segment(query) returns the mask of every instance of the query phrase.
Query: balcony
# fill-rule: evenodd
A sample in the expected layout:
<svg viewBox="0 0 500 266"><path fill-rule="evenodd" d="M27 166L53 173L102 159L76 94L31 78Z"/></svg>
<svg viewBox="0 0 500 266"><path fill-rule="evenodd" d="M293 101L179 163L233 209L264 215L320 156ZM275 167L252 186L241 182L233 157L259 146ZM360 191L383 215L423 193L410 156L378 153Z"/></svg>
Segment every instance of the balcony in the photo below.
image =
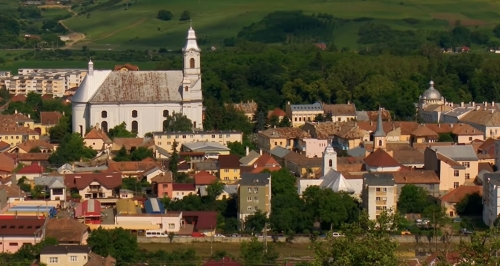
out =
<svg viewBox="0 0 500 266"><path fill-rule="evenodd" d="M86 192L91 193L98 193L103 191L102 188L90 188L86 190L88 191Z"/></svg>

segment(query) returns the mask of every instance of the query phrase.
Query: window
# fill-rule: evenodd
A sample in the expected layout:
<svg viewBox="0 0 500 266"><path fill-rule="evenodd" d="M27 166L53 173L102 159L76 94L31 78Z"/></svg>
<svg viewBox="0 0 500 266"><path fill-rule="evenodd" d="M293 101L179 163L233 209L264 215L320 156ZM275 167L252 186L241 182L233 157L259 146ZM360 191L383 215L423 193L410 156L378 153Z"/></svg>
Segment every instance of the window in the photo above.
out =
<svg viewBox="0 0 500 266"><path fill-rule="evenodd" d="M196 128L196 122L197 121L193 122L193 128Z"/></svg>
<svg viewBox="0 0 500 266"><path fill-rule="evenodd" d="M212 138L215 138L215 135L212 135Z"/></svg>
<svg viewBox="0 0 500 266"><path fill-rule="evenodd" d="M101 114L102 119L103 118L107 118L107 111L102 111Z"/></svg>
<svg viewBox="0 0 500 266"><path fill-rule="evenodd" d="M186 135L182 135L182 138L185 139L186 137Z"/></svg>
<svg viewBox="0 0 500 266"><path fill-rule="evenodd" d="M454 170L454 176L457 177L459 176L459 170Z"/></svg>
<svg viewBox="0 0 500 266"><path fill-rule="evenodd" d="M169 115L169 111L167 110L163 110L163 117L168 117Z"/></svg>
<svg viewBox="0 0 500 266"><path fill-rule="evenodd" d="M223 138L223 135L221 134L220 133L219 138Z"/></svg>
<svg viewBox="0 0 500 266"><path fill-rule="evenodd" d="M252 206L248 206L247 209L247 210L251 211L252 210Z"/></svg>
<svg viewBox="0 0 500 266"><path fill-rule="evenodd" d="M332 163L332 159L330 159L329 162L329 167L332 167L333 161Z"/></svg>
<svg viewBox="0 0 500 266"><path fill-rule="evenodd" d="M377 145L382 146L382 140L379 140L378 144L379 142L379 144Z"/></svg>
<svg viewBox="0 0 500 266"><path fill-rule="evenodd" d="M260 202L259 201L258 197L254 197L254 201L256 202Z"/></svg>
<svg viewBox="0 0 500 266"><path fill-rule="evenodd" d="M131 126L131 131L135 133L139 132L138 131L138 122L136 121L132 121Z"/></svg>
<svg viewBox="0 0 500 266"><path fill-rule="evenodd" d="M133 110L132 112L132 116L133 118L137 118L138 114L136 110Z"/></svg>
<svg viewBox="0 0 500 266"><path fill-rule="evenodd" d="M466 168L470 168L470 162L462 162L462 165L466 167Z"/></svg>
<svg viewBox="0 0 500 266"><path fill-rule="evenodd" d="M248 192L251 193L252 192L252 188L248 188Z"/></svg>
<svg viewBox="0 0 500 266"><path fill-rule="evenodd" d="M102 121L104 122L101 122L101 128L104 132L108 132L108 123L106 121Z"/></svg>
<svg viewBox="0 0 500 266"><path fill-rule="evenodd" d="M18 243L16 242L11 242L10 241L9 246L18 246Z"/></svg>
<svg viewBox="0 0 500 266"><path fill-rule="evenodd" d="M259 189L258 187L255 187L254 190L255 193L258 193Z"/></svg>
<svg viewBox="0 0 500 266"><path fill-rule="evenodd" d="M472 141L473 138L471 137L469 137L469 141Z"/></svg>
<svg viewBox="0 0 500 266"><path fill-rule="evenodd" d="M237 173L238 169L233 169L233 172L236 173Z"/></svg>
<svg viewBox="0 0 500 266"><path fill-rule="evenodd" d="M381 197L376 197L376 201L380 201L381 199Z"/></svg>
<svg viewBox="0 0 500 266"><path fill-rule="evenodd" d="M229 172L229 169L224 169L224 172L227 173Z"/></svg>
<svg viewBox="0 0 500 266"><path fill-rule="evenodd" d="M192 58L190 60L190 68L195 68L195 60L196 59Z"/></svg>
<svg viewBox="0 0 500 266"><path fill-rule="evenodd" d="M459 186L459 182L454 182L454 188L458 188Z"/></svg>
<svg viewBox="0 0 500 266"><path fill-rule="evenodd" d="M247 197L247 202L251 202L252 201L252 197Z"/></svg>
<svg viewBox="0 0 500 266"><path fill-rule="evenodd" d="M175 224L173 223L169 223L168 225L169 229L175 229Z"/></svg>
<svg viewBox="0 0 500 266"><path fill-rule="evenodd" d="M168 184L163 184L163 188L165 189L168 188Z"/></svg>
<svg viewBox="0 0 500 266"><path fill-rule="evenodd" d="M50 257L49 259L49 263L58 263L58 257Z"/></svg>
<svg viewBox="0 0 500 266"><path fill-rule="evenodd" d="M185 86L184 91L187 92L188 92L188 86Z"/></svg>
<svg viewBox="0 0 500 266"><path fill-rule="evenodd" d="M468 173L466 173L465 176L466 179L470 179L470 174Z"/></svg>
<svg viewBox="0 0 500 266"><path fill-rule="evenodd" d="M76 262L77 260L77 256L70 256L70 262Z"/></svg>

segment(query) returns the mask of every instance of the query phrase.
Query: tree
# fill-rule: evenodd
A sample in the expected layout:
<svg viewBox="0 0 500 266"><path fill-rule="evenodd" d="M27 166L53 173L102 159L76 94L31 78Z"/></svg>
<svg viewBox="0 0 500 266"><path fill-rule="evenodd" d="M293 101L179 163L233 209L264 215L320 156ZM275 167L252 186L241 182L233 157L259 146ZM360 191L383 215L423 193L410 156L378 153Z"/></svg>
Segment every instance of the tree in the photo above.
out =
<svg viewBox="0 0 500 266"><path fill-rule="evenodd" d="M254 214L250 215L245 218L245 230L247 230L251 231L255 233L259 233L262 232L268 220L267 218L267 214L266 213L261 211L262 210L257 210Z"/></svg>
<svg viewBox="0 0 500 266"><path fill-rule="evenodd" d="M178 145L178 142L174 140L172 147L173 152L172 152L169 163L168 162L169 169L172 173L172 176L175 181L177 182L179 157L177 149Z"/></svg>
<svg viewBox="0 0 500 266"><path fill-rule="evenodd" d="M61 142L58 148L55 152L51 154L49 158L49 162L54 165L62 165L68 162L75 162L79 161L83 158L86 159L90 159L95 157L97 153L96 151L88 147L86 147L82 137L76 133L71 134L66 134L66 135Z"/></svg>
<svg viewBox="0 0 500 266"><path fill-rule="evenodd" d="M191 16L189 11L185 10L185 12L184 10L180 17L180 21L184 21L192 19L191 18Z"/></svg>
<svg viewBox="0 0 500 266"><path fill-rule="evenodd" d="M292 124L290 120L286 115L280 122L279 125L279 127L292 127Z"/></svg>
<svg viewBox="0 0 500 266"><path fill-rule="evenodd" d="M129 161L130 159L130 157L127 151L127 150L123 144L122 146L115 156L113 157L113 161L119 162L122 161Z"/></svg>
<svg viewBox="0 0 500 266"><path fill-rule="evenodd" d="M500 38L500 24L496 26L493 30L493 32L496 38Z"/></svg>
<svg viewBox="0 0 500 266"><path fill-rule="evenodd" d="M254 133L257 133L262 130L265 130L267 126L267 111L263 103L259 103L257 109L254 114L252 120L254 123Z"/></svg>
<svg viewBox="0 0 500 266"><path fill-rule="evenodd" d="M24 244L13 256L13 260L16 262L24 262L19 265L31 265L31 263L39 257L42 248L48 246L54 246L58 245L58 241L56 239L52 238L49 237L34 245L30 244Z"/></svg>
<svg viewBox="0 0 500 266"><path fill-rule="evenodd" d="M193 125L191 120L185 115L181 113L173 113L172 115L167 117L163 124L163 130L172 132L175 131L192 131L193 129Z"/></svg>
<svg viewBox="0 0 500 266"><path fill-rule="evenodd" d="M137 241L137 238L122 228L119 228L111 230L106 230L99 227L98 229L94 230L88 239L88 245L91 247L92 251L104 257L110 255L116 259L118 265L124 265L124 263L128 264L136 262L139 257L140 251Z"/></svg>
<svg viewBox="0 0 500 266"><path fill-rule="evenodd" d="M425 207L429 206L428 196L427 192L422 188L411 184L403 186L401 191L397 205L398 205L398 211L404 214L409 213L422 213Z"/></svg>
<svg viewBox="0 0 500 266"><path fill-rule="evenodd" d="M22 176L17 182L17 184L20 188L22 191L26 192L30 192L31 190L31 185L24 182L27 180L26 176Z"/></svg>
<svg viewBox="0 0 500 266"><path fill-rule="evenodd" d="M110 129L109 128L108 134L107 134L110 139L119 138L133 138L137 137L137 133L131 132L127 130L127 124L124 122L122 122L122 123Z"/></svg>
<svg viewBox="0 0 500 266"><path fill-rule="evenodd" d="M278 116L274 115L272 115L269 119L269 126L272 127L279 127L279 125L280 121Z"/></svg>
<svg viewBox="0 0 500 266"><path fill-rule="evenodd" d="M500 249L500 230L498 227L494 226L483 232L476 232L472 234L469 241L461 241L459 245L455 248L460 257L458 265L462 266L475 265L500 265L500 258L497 254Z"/></svg>
<svg viewBox="0 0 500 266"><path fill-rule="evenodd" d="M214 181L214 182L207 186L207 196L212 200L216 200L223 191L225 185L218 180Z"/></svg>
<svg viewBox="0 0 500 266"><path fill-rule="evenodd" d="M452 135L449 133L439 133L438 142L454 142Z"/></svg>
<svg viewBox="0 0 500 266"><path fill-rule="evenodd" d="M69 117L65 116L63 116L56 125L50 128L49 129L49 133L50 141L54 143L59 143L63 140L66 135L71 133L71 131Z"/></svg>
<svg viewBox="0 0 500 266"><path fill-rule="evenodd" d="M241 244L240 250L240 255L243 261L245 266L252 266L256 265L265 264L274 265L279 255L274 249L274 245L268 245L267 250L262 242L255 237L250 240L251 241L246 241Z"/></svg>
<svg viewBox="0 0 500 266"><path fill-rule="evenodd" d="M159 10L157 14L157 18L161 20L168 21L172 19L173 18L173 14L170 11L162 9L163 10Z"/></svg>
<svg viewBox="0 0 500 266"><path fill-rule="evenodd" d="M146 147L139 147L135 149L130 153L130 157L131 161L141 161L147 158L154 158L153 150Z"/></svg>
<svg viewBox="0 0 500 266"><path fill-rule="evenodd" d="M481 215L483 211L482 196L480 196L478 192L471 194L467 194L461 201L456 204L455 208L458 214L461 215L481 216Z"/></svg>
<svg viewBox="0 0 500 266"><path fill-rule="evenodd" d="M246 149L248 146L249 150L255 150L256 148L254 144L245 136L244 135L243 142L244 143L236 142L229 142L227 143L227 147L231 149L231 154L235 154L240 156L241 157L247 156L246 155Z"/></svg>
<svg viewBox="0 0 500 266"><path fill-rule="evenodd" d="M423 216L429 219L430 223L429 223L434 230L430 232L432 233L435 238L437 244L437 237L436 237L441 231L441 227L445 225L446 221L447 221L446 210L445 208L437 204L431 204L425 208L423 212Z"/></svg>
<svg viewBox="0 0 500 266"><path fill-rule="evenodd" d="M383 266L398 266L399 262L395 252L398 245L396 241L392 240L390 233L398 225L397 214L391 214L384 212L375 220L370 220L367 214L363 212L358 223L344 224L342 231L345 237L332 237L330 234L325 241L319 241L315 242L315 265L344 266L370 266L374 265Z"/></svg>
<svg viewBox="0 0 500 266"><path fill-rule="evenodd" d="M39 147L38 146L31 148L29 151L29 153L41 153L41 151Z"/></svg>

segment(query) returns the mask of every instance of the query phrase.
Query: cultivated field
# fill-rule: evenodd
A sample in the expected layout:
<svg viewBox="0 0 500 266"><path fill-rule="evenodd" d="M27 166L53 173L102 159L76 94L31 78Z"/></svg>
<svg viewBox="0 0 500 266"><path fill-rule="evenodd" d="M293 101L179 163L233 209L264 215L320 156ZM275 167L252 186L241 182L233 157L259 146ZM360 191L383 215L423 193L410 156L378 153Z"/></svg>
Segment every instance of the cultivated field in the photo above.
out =
<svg viewBox="0 0 500 266"><path fill-rule="evenodd" d="M141 48L152 48L165 47L171 49L179 49L183 44L186 32L189 26L189 21L179 22L180 14L185 10L190 11L193 25L199 37L204 39L205 46L220 45L224 39L236 36L242 28L260 20L267 14L281 10L302 10L307 13L329 13L336 17L349 19L369 17L398 29L446 30L458 20L463 25L474 27L492 27L500 22L500 2L491 0L325 0L230 0L123 0L118 4L91 12L90 16L82 15L68 19L64 22L71 30L86 34L86 39L79 44L99 48L111 47L108 49ZM367 21L351 21L334 32L336 47L356 47L357 29ZM155 18L159 9L170 10L174 16L172 20L167 22ZM418 23L410 24L400 20L407 18L418 19ZM97 5L108 0L97 0ZM125 6L127 2L131 5L126 11Z"/></svg>

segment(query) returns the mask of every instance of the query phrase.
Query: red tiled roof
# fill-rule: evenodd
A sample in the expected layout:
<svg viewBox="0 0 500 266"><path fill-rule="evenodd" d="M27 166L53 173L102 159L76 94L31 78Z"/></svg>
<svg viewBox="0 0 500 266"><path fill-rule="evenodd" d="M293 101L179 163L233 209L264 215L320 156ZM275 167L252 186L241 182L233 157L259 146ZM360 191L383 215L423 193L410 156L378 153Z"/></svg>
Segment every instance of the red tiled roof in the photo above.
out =
<svg viewBox="0 0 500 266"><path fill-rule="evenodd" d="M16 164L14 159L12 157L5 153L0 153L0 170L7 172L11 172L16 168Z"/></svg>
<svg viewBox="0 0 500 266"><path fill-rule="evenodd" d="M17 96L13 96L10 100L10 102L25 102L27 98L25 95L15 95Z"/></svg>
<svg viewBox="0 0 500 266"><path fill-rule="evenodd" d="M496 140L492 138L488 138L478 147L478 151L492 155L496 154L495 153L495 142Z"/></svg>
<svg viewBox="0 0 500 266"><path fill-rule="evenodd" d="M384 150L382 149L377 149L376 151L368 155L364 160L364 161L368 166L373 167L395 167L402 166L395 159Z"/></svg>
<svg viewBox="0 0 500 266"><path fill-rule="evenodd" d="M99 183L103 186L109 189L114 189L120 187L122 183L121 173L89 173L87 174L67 174L63 177L65 177L65 185L69 188L76 188L80 190L85 188L95 181Z"/></svg>
<svg viewBox="0 0 500 266"><path fill-rule="evenodd" d="M240 167L239 156L237 155L219 155L218 160L220 169L239 169Z"/></svg>
<svg viewBox="0 0 500 266"><path fill-rule="evenodd" d="M63 115L59 112L56 111L52 112L40 112L40 123L43 125L53 125L57 124Z"/></svg>
<svg viewBox="0 0 500 266"><path fill-rule="evenodd" d="M171 185L173 186L172 187L173 191L195 191L195 184L181 183L175 183Z"/></svg>
<svg viewBox="0 0 500 266"><path fill-rule="evenodd" d="M100 139L104 141L105 142L109 142L111 141L107 135L104 131L100 129L92 128L92 130L88 133L85 135L84 139Z"/></svg>
<svg viewBox="0 0 500 266"><path fill-rule="evenodd" d="M10 144L3 141L0 141L0 150L4 150L9 148L10 146Z"/></svg>
<svg viewBox="0 0 500 266"><path fill-rule="evenodd" d="M182 213L183 219L188 220L194 220L195 224L195 228L196 230L205 229L215 229L217 224L217 212L215 211L183 211Z"/></svg>
<svg viewBox="0 0 500 266"><path fill-rule="evenodd" d="M45 223L45 219L8 219L4 220L0 220L0 230L3 236L34 236L35 232L39 230L43 227Z"/></svg>
<svg viewBox="0 0 500 266"><path fill-rule="evenodd" d="M225 257L220 260L218 260L212 259L203 264L202 266L243 266L240 263L233 260L229 257Z"/></svg>
<svg viewBox="0 0 500 266"><path fill-rule="evenodd" d="M20 162L26 161L37 162L41 162L48 161L48 159L50 156L50 154L48 153L8 153L7 155L11 157L11 158Z"/></svg>
<svg viewBox="0 0 500 266"><path fill-rule="evenodd" d="M218 179L213 175L203 170L198 173L194 175L194 181L195 185L209 185Z"/></svg>
<svg viewBox="0 0 500 266"><path fill-rule="evenodd" d="M139 69L139 67L138 66L127 63L123 65L116 65L115 64L114 71L118 71L124 68L125 68L131 71L138 71Z"/></svg>
<svg viewBox="0 0 500 266"><path fill-rule="evenodd" d="M459 186L458 188L454 189L445 195L441 198L441 201L449 203L457 203L461 201L466 195L477 193L481 196L482 196L483 189L482 186Z"/></svg>
<svg viewBox="0 0 500 266"><path fill-rule="evenodd" d="M24 167L17 172L19 174L40 174L44 172L44 167L39 165L39 163L35 162L31 163L33 164Z"/></svg>

